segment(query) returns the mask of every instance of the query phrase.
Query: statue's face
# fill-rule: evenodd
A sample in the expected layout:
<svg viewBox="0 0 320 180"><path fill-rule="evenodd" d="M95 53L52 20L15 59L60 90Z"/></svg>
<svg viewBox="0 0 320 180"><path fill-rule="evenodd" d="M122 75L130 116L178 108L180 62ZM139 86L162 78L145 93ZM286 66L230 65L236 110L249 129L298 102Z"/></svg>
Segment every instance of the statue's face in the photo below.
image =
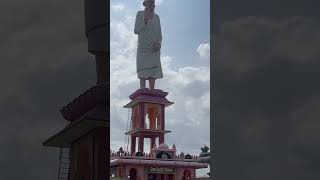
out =
<svg viewBox="0 0 320 180"><path fill-rule="evenodd" d="M144 2L144 6L147 8L148 8L153 11L154 11L155 5L155 0L148 0Z"/></svg>

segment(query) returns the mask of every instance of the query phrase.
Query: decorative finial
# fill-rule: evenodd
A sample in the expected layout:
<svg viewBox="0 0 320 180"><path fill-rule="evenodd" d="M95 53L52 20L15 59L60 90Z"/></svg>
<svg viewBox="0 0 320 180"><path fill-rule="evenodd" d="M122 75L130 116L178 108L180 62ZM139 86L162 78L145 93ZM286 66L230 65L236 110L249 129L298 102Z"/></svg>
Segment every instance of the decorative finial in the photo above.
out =
<svg viewBox="0 0 320 180"><path fill-rule="evenodd" d="M209 149L209 147L204 144L204 145L205 146L201 147L202 153L207 153Z"/></svg>
<svg viewBox="0 0 320 180"><path fill-rule="evenodd" d="M117 151L117 155L118 155L122 156L124 153L124 151L122 147L120 147L118 153Z"/></svg>

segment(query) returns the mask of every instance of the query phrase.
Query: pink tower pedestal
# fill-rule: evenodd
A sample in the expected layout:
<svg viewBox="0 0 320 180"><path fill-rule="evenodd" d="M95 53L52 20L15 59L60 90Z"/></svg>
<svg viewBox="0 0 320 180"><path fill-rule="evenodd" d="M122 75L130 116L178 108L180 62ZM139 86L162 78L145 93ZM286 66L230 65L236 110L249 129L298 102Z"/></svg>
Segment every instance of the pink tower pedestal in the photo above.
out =
<svg viewBox="0 0 320 180"><path fill-rule="evenodd" d="M144 89L139 89L129 96L131 100L128 104L123 107L128 108L132 108L130 130L124 134L130 137L130 152L123 152L111 153L110 164L111 169L110 172L111 179L149 180L180 180L195 179L196 175L195 170L199 168L207 168L209 164L199 162L198 157L189 155L176 155L176 147L174 144L171 149L165 142L165 134L172 132L166 129L165 108L173 104L173 103L166 99L168 93L158 89L150 90L146 88ZM144 147L145 139L150 139L149 151L145 151L147 147Z"/></svg>

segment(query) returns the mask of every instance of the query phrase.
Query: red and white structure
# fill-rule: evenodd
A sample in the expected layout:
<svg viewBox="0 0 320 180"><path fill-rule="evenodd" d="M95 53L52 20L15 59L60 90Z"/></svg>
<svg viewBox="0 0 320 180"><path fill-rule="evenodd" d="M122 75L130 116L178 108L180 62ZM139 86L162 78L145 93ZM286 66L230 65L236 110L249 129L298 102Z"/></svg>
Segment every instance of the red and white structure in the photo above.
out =
<svg viewBox="0 0 320 180"><path fill-rule="evenodd" d="M186 155L182 154L178 155L176 153L176 147L174 144L171 149L165 143L165 134L170 133L165 127L165 108L173 104L173 103L166 99L168 93L158 89L151 90L146 88L144 89L140 89L129 96L132 101L123 107L132 109L129 132L124 133L130 137L130 152L124 152L111 153L110 157L110 173L111 179L149 180L191 180L196 179L196 169L203 168L207 168L209 164L200 162L197 156ZM150 153L146 153L145 139L150 139Z"/></svg>

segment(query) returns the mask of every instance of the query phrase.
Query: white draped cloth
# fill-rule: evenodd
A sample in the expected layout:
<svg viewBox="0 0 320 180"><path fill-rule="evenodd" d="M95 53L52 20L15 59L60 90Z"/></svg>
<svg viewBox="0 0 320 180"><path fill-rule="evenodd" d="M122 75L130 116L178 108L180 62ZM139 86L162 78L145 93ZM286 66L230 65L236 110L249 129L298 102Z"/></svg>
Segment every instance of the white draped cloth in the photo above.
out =
<svg viewBox="0 0 320 180"><path fill-rule="evenodd" d="M163 77L161 64L160 57L160 50L153 52L153 43L157 42L161 44L162 38L160 20L159 16L153 12L153 16L148 21L145 25L144 18L144 11L138 11L135 22L134 33L138 35L137 58L137 70L138 78L148 79L149 78L154 78L158 79Z"/></svg>

